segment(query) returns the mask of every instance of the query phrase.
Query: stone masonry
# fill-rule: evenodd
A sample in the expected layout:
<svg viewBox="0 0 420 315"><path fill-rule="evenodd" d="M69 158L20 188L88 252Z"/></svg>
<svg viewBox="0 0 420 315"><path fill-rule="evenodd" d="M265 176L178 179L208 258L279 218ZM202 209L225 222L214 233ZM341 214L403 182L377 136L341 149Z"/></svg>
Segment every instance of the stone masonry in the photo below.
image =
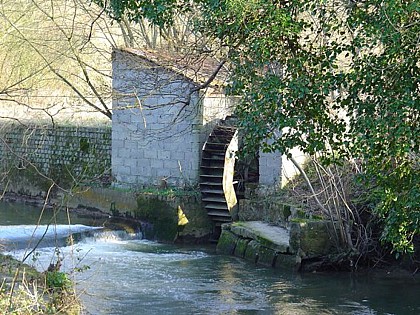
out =
<svg viewBox="0 0 420 315"><path fill-rule="evenodd" d="M222 119L229 114L230 103L228 99L214 89L210 92L196 89L200 83L186 75L184 71L176 70L168 66L162 66L159 62L148 57L138 51L127 49L123 50L115 50L113 54L113 106L112 137L112 168L114 177L120 185L132 187L173 185L180 187L198 184L199 178L199 168L201 156L201 150L207 135L218 119Z"/></svg>
<svg viewBox="0 0 420 315"><path fill-rule="evenodd" d="M199 181L201 155L203 146L208 136L219 120L231 115L238 100L224 95L224 82L217 79L203 89L203 85L213 75L218 63L201 58L198 63L187 56L173 56L125 48L114 50L112 59L113 75L112 163L112 172L117 184L124 187L134 187L159 186L164 188L168 185L180 187L195 186ZM261 187L269 192L284 186L287 181L296 174L296 170L291 162L283 155L277 152L271 153L260 152L259 165L259 178Z"/></svg>
<svg viewBox="0 0 420 315"><path fill-rule="evenodd" d="M54 127L50 126L27 126L11 124L9 125L3 125L0 131L0 157L3 172L9 172L15 170L24 170L30 167L35 168L44 175L59 179L65 173L72 177L81 181L88 179L106 177L109 179L110 175L111 139L111 131L109 127L87 127L65 126Z"/></svg>

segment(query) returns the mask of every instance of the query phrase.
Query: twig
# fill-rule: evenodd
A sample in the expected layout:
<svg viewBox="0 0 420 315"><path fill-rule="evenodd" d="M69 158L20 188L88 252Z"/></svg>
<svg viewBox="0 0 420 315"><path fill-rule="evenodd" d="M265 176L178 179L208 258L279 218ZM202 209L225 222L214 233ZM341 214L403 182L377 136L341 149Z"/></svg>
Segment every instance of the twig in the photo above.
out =
<svg viewBox="0 0 420 315"><path fill-rule="evenodd" d="M291 156L289 158L296 168L297 168L304 178L313 195L313 196L317 203L320 207L325 213L329 213L329 212L323 205L318 198L312 185L306 173L301 167L297 161Z"/></svg>

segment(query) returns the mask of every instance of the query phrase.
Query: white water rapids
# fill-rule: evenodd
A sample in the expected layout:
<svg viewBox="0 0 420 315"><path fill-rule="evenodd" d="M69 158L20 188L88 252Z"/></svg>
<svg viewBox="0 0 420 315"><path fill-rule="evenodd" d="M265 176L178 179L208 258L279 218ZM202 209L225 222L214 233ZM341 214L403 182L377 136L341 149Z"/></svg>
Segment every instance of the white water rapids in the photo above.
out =
<svg viewBox="0 0 420 315"><path fill-rule="evenodd" d="M35 246L42 247L50 246L56 243L62 245L67 240L70 235L77 235L86 234L90 232L101 230L101 227L93 227L80 224L72 225L63 225L59 224L57 225L18 225L0 226L0 243L9 250L14 249L30 248Z"/></svg>

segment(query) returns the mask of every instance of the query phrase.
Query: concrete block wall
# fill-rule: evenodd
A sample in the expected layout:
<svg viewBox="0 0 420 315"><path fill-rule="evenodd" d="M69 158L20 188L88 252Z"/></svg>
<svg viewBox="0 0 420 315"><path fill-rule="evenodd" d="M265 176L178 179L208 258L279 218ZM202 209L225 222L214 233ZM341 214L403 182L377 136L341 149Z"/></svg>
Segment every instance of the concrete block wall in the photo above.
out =
<svg viewBox="0 0 420 315"><path fill-rule="evenodd" d="M220 96L209 99L201 92L195 91L197 85L187 77L159 65L131 52L116 49L113 54L113 81L112 164L113 174L119 185L138 187L156 185L171 185L180 187L198 184L199 178L199 169L202 146L209 131L206 126L209 122L226 116L226 104ZM204 107L213 107L214 112L210 119L204 112Z"/></svg>
<svg viewBox="0 0 420 315"><path fill-rule="evenodd" d="M212 92L207 93L202 96L202 105L203 109L202 110L203 116L202 120L204 125L210 124L216 120L225 118L226 116L231 115L234 111L236 104L236 98L226 98L223 94Z"/></svg>
<svg viewBox="0 0 420 315"><path fill-rule="evenodd" d="M86 180L106 178L109 180L111 163L111 129L108 127L86 127L64 126L55 127L35 126L25 126L12 124L4 126L0 129L0 157L2 164L3 171L8 171L12 169L25 169L32 165L45 175L58 178L65 172L67 176L71 176L82 181Z"/></svg>
<svg viewBox="0 0 420 315"><path fill-rule="evenodd" d="M268 193L273 192L285 186L293 178L300 173L298 169L286 155L279 152L278 151L265 153L260 150L259 155L259 180L260 188ZM295 147L288 152L301 167L306 163L307 157L299 148ZM273 143L273 139L266 140L269 144Z"/></svg>
<svg viewBox="0 0 420 315"><path fill-rule="evenodd" d="M259 155L259 184L263 186L269 187L274 190L281 188L282 184L282 154L279 152L272 152L266 153L261 151Z"/></svg>
<svg viewBox="0 0 420 315"><path fill-rule="evenodd" d="M197 83L176 70L159 64L131 50L118 49L113 52L113 82L112 165L113 175L119 185L133 187L159 185L187 186L199 183L199 168L203 144L218 121L233 113L238 99L224 97L223 88L214 87L197 91ZM259 177L261 186L274 191L283 186L288 175L283 174L285 158L281 153L261 153L259 163Z"/></svg>
<svg viewBox="0 0 420 315"><path fill-rule="evenodd" d="M208 136L219 121L234 113L235 108L237 100L234 98L230 98L226 97L219 91L207 91L207 93L202 93L201 99L202 107L202 122L203 126L202 131L202 144L206 141Z"/></svg>

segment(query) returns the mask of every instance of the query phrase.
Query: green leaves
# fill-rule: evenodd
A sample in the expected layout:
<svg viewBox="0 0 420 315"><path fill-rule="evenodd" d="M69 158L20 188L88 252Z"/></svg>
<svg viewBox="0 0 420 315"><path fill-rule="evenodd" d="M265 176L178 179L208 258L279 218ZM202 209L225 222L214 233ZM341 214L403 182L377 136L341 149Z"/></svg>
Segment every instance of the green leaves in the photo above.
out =
<svg viewBox="0 0 420 315"><path fill-rule="evenodd" d="M55 290L66 290L71 289L72 285L71 281L66 273L58 271L47 271L46 274L46 284L48 288Z"/></svg>
<svg viewBox="0 0 420 315"><path fill-rule="evenodd" d="M383 240L392 243L396 252L411 251L413 235L419 234L418 173L419 140L418 71L418 38L419 30L418 7L407 1L368 1L348 7L339 4L327 6L321 2L293 1L288 2L252 1L252 10L237 11L244 7L237 7L231 12L218 12L210 21L214 22L230 15L239 17L238 22L225 25L214 34L222 40L229 38L229 43L236 42L240 45L230 48L235 51L234 66L234 92L243 96L243 101L237 110L245 136L245 147L249 149L279 150L287 154L291 148L297 146L307 153L321 155L325 163L333 163L344 158L356 158L364 162L367 178L366 185L376 185L381 193L376 212L382 219L384 227ZM277 71L272 71L273 64L277 67Z"/></svg>
<svg viewBox="0 0 420 315"><path fill-rule="evenodd" d="M180 0L110 0L109 2L105 0L94 0L92 1L104 8L109 15L118 20L125 16L132 21L139 21L144 18L146 18L152 23L161 27L167 26L173 23L173 17L178 12L187 12L190 8L190 1L186 0L178 1Z"/></svg>
<svg viewBox="0 0 420 315"><path fill-rule="evenodd" d="M232 71L230 93L242 96L242 101L236 110L243 130L245 150L279 150L287 155L293 147L300 147L305 153L321 155L325 164L350 158L363 161L367 188L373 184L377 189L380 201L375 211L384 224L383 240L392 243L395 251L412 251L412 239L419 231L419 170L420 108L418 104L419 84L419 6L417 1L395 0L368 0L361 2L343 2L288 0L284 1L262 0L198 0L194 1L132 0L113 1L108 9L116 19L125 14L132 20L146 17L153 23L163 26L170 24L175 13L199 8L201 15L196 23L197 31L215 40L219 46L227 50Z"/></svg>

